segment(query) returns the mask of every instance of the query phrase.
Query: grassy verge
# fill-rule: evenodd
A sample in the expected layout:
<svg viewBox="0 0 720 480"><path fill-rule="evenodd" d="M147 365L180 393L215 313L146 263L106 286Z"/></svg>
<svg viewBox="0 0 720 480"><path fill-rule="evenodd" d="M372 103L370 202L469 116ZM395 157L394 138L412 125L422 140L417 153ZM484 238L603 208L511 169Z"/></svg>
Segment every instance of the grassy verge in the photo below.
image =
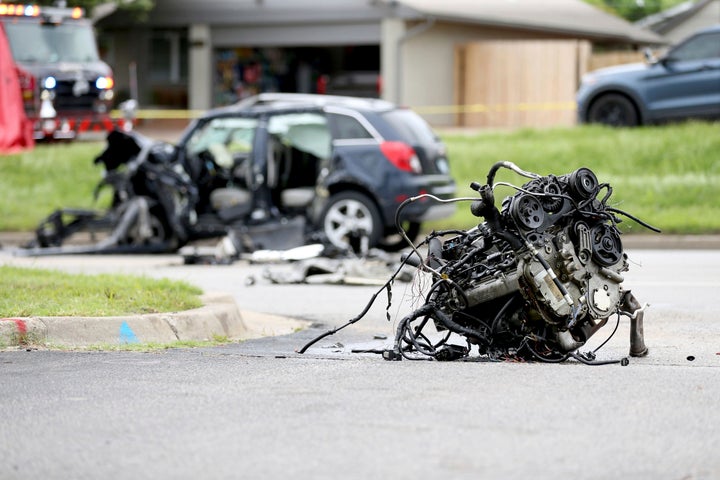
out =
<svg viewBox="0 0 720 480"><path fill-rule="evenodd" d="M458 183L459 196L476 196L468 186L471 181L485 182L488 169L495 162L504 160L513 162L523 169L542 174L565 174L583 166L594 170L600 182L609 182L614 191L610 203L670 233L720 233L720 123L687 123L683 124L632 129L613 129L596 126L543 130L522 130L509 133L489 133L473 135L451 134L442 135L448 147L454 176ZM435 224L434 228L467 227L477 223L466 204L461 204L454 217ZM503 168L495 179L521 185L526 180ZM622 226L625 231L644 233L648 231L631 221L625 221ZM499 187L495 195L500 200L513 191Z"/></svg>
<svg viewBox="0 0 720 480"><path fill-rule="evenodd" d="M93 159L100 154L105 144L101 142L75 142L68 144L37 145L32 151L12 155L0 156L0 190L3 194L0 204L0 231L25 231L34 230L37 225L55 209L69 207L94 208L93 191L103 172L102 166L93 165Z"/></svg>
<svg viewBox="0 0 720 480"><path fill-rule="evenodd" d="M202 306L199 295L203 292L198 288L183 282L153 279L126 275L79 275L47 270L0 266L0 317L57 316L110 316L181 311Z"/></svg>

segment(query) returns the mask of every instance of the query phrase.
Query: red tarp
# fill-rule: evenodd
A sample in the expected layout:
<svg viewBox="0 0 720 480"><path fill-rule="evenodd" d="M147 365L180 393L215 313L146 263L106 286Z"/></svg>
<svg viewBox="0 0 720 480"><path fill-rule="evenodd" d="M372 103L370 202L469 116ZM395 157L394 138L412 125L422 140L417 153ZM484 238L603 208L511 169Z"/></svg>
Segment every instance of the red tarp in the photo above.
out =
<svg viewBox="0 0 720 480"><path fill-rule="evenodd" d="M23 106L19 81L3 25L0 22L0 154L13 153L25 149L33 147L34 143L31 126L26 117Z"/></svg>

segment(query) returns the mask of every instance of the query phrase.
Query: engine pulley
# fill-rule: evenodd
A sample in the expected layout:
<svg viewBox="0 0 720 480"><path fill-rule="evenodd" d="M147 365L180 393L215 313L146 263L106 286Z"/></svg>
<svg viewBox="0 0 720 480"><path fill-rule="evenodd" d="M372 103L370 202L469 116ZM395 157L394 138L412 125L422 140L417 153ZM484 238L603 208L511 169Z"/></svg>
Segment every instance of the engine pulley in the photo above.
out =
<svg viewBox="0 0 720 480"><path fill-rule="evenodd" d="M529 195L521 195L513 200L510 210L514 220L522 227L529 230L533 230L542 226L545 219L545 212L540 201L535 196Z"/></svg>
<svg viewBox="0 0 720 480"><path fill-rule="evenodd" d="M562 193L561 188L556 182L554 177L549 177L544 183L542 187L542 192L544 195L541 201L543 208L550 213L555 213L559 211L562 206L562 200L559 195Z"/></svg>
<svg viewBox="0 0 720 480"><path fill-rule="evenodd" d="M597 224L591 230L593 259L599 264L606 267L614 265L622 259L623 252L621 240L617 229L607 224Z"/></svg>
<svg viewBox="0 0 720 480"><path fill-rule="evenodd" d="M594 173L589 168L582 167L570 174L568 180L568 186L573 197L580 200L584 200L592 198L597 195L599 188L599 183Z"/></svg>

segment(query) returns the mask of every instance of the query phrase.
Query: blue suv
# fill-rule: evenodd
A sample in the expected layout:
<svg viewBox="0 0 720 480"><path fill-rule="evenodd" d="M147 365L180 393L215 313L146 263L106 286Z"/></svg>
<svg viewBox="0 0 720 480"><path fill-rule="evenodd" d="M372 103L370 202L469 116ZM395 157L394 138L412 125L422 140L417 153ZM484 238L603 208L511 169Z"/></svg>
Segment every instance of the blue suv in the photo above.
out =
<svg viewBox="0 0 720 480"><path fill-rule="evenodd" d="M614 126L632 126L695 118L720 118L720 24L699 31L673 48L658 60L647 54L648 63L630 64L596 70L585 75L576 96L579 123L596 123Z"/></svg>

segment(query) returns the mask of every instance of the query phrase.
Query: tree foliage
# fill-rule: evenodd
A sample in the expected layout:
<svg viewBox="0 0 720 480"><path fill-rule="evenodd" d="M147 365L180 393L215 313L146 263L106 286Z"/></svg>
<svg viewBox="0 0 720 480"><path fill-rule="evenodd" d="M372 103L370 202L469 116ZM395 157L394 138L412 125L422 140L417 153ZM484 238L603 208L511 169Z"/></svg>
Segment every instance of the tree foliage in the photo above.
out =
<svg viewBox="0 0 720 480"><path fill-rule="evenodd" d="M646 16L651 15L670 8L686 0L584 0L585 2L595 6L609 13L619 16L630 22L634 22Z"/></svg>

